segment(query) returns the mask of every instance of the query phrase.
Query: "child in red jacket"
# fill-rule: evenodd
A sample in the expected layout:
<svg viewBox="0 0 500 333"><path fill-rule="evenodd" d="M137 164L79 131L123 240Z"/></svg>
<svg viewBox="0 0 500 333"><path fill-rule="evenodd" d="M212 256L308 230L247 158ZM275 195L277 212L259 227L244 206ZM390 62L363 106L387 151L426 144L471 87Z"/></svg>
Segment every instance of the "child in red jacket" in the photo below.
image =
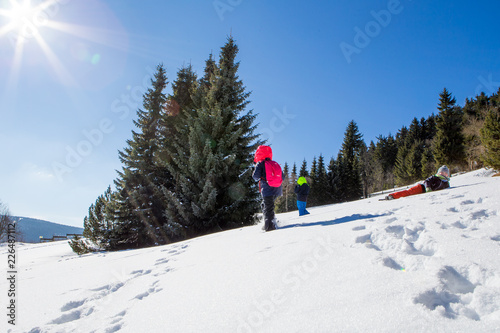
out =
<svg viewBox="0 0 500 333"><path fill-rule="evenodd" d="M282 186L276 187L271 186L268 182L266 168L266 160L272 161L272 149L268 146L262 145L257 148L254 159L255 165L255 169L252 176L255 180L259 182L259 189L263 199L262 204L262 208L264 219L264 231L276 230L276 221L274 209L274 202L277 197L282 195Z"/></svg>
<svg viewBox="0 0 500 333"><path fill-rule="evenodd" d="M419 184L410 188L409 189L393 193L385 197L386 200L398 199L399 198L422 193L427 192L435 191L451 187L449 183L450 177L450 172L447 166L445 164L439 168L437 174L428 178L422 183L424 184Z"/></svg>

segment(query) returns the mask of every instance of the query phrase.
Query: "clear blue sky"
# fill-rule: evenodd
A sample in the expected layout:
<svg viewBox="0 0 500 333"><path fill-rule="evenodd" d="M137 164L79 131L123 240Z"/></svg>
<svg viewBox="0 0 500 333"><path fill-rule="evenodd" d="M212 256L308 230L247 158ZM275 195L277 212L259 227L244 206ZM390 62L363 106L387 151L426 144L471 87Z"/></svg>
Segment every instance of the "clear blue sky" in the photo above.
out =
<svg viewBox="0 0 500 333"><path fill-rule="evenodd" d="M43 219L81 227L88 208L116 177L116 170L121 168L117 151L124 148L134 128L133 121L154 68L161 62L166 68L170 81L174 80L179 68L190 62L200 75L210 52L217 54L231 33L239 47L240 77L252 95L250 107L258 114L259 130L271 142L277 162L300 165L305 158L311 164L313 157L322 154L327 161L339 151L347 124L354 119L367 145L379 135L394 134L415 117L426 117L435 112L439 93L446 87L462 106L466 98L482 91L491 95L500 86L500 25L498 19L499 1L433 1L427 0L353 1L175 0L162 1L108 0L60 0L48 1L0 0L0 200L8 205L12 214ZM13 10L24 3L30 4L35 10Z"/></svg>

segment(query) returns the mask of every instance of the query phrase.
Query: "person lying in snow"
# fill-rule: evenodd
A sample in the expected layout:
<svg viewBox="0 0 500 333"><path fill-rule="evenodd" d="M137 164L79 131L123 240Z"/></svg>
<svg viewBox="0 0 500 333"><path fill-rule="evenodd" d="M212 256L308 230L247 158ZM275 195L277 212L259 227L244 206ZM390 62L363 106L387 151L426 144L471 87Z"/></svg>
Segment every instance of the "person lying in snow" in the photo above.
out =
<svg viewBox="0 0 500 333"><path fill-rule="evenodd" d="M422 193L427 192L435 191L451 187L450 186L450 172L447 166L444 165L440 167L435 175L428 178L422 184L418 184L406 190L401 191L393 193L385 197L386 200L398 199L399 198Z"/></svg>

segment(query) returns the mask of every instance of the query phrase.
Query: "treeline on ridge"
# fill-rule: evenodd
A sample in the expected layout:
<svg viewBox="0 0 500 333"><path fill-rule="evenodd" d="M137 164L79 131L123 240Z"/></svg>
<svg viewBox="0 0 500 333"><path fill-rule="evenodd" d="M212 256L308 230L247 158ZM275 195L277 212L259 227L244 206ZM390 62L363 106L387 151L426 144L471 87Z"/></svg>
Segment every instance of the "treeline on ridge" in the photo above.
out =
<svg viewBox="0 0 500 333"><path fill-rule="evenodd" d="M471 99L466 99L464 107L456 105L456 100L445 87L439 96L438 114L419 119L414 118L409 127L403 126L396 135L378 136L376 143L372 141L366 145L356 123L352 120L347 126L341 148L336 157L332 157L327 165L322 154L314 158L309 169L305 159L298 171L295 162L291 167L286 162L284 166L285 179L284 184L284 196L277 199L277 212L296 210L294 188L297 178L304 175L311 187L308 203L308 207L355 200L368 197L372 193L391 189L397 186L408 185L434 174L439 166L446 164L455 172L475 169L487 166L500 170L500 90L488 97L484 92Z"/></svg>

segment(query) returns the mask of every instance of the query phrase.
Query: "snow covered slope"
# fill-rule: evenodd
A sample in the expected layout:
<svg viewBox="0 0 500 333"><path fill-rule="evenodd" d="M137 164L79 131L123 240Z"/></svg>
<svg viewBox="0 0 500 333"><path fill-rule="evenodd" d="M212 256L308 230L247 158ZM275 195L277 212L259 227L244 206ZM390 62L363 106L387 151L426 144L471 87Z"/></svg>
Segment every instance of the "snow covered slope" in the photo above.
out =
<svg viewBox="0 0 500 333"><path fill-rule="evenodd" d="M451 189L381 203L377 198L308 209L312 214L299 219L296 212L279 215L281 230L263 233L260 225L211 235L171 245L146 249L76 256L65 242L17 246L18 266L17 326L8 325L5 315L0 325L0 331L19 332L500 332L500 180L485 169L453 177ZM3 309L7 303L8 280L0 279ZM3 264L7 265L6 248L2 247Z"/></svg>

